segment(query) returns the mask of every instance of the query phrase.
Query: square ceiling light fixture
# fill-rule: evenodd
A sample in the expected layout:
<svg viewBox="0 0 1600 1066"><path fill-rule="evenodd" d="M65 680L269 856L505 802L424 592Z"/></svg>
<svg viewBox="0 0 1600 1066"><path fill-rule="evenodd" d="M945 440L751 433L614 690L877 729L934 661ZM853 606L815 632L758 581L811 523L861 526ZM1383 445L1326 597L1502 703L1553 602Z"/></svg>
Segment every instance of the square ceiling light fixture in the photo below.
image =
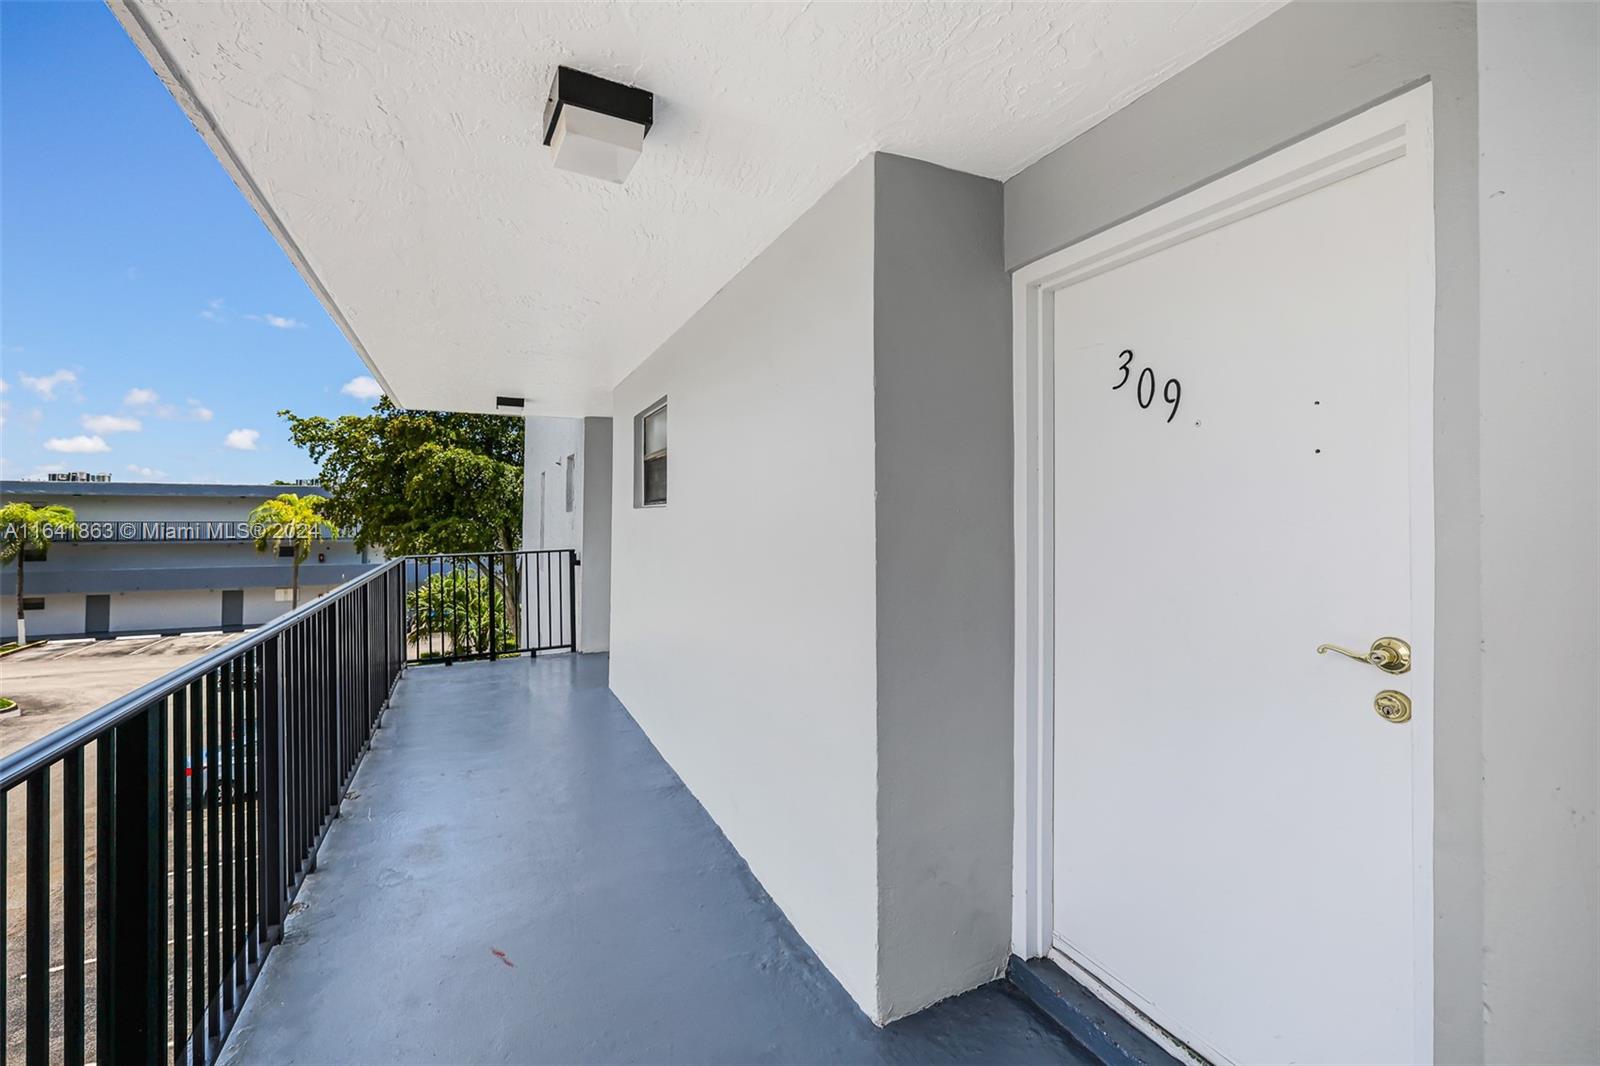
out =
<svg viewBox="0 0 1600 1066"><path fill-rule="evenodd" d="M643 139L653 123L653 93L561 66L551 87L544 115L544 143L551 147L556 167L617 183L624 182L641 153Z"/></svg>

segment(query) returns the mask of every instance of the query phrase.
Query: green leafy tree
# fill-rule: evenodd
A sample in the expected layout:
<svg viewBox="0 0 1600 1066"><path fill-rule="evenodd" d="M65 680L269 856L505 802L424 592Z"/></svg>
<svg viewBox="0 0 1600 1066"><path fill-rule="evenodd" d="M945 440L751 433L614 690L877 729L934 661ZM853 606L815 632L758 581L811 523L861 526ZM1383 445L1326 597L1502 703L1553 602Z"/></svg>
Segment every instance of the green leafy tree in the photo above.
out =
<svg viewBox="0 0 1600 1066"><path fill-rule="evenodd" d="M524 428L522 419L501 416L404 410L383 396L368 415L299 417L287 410L278 412L289 423L291 439L319 465L321 485L331 494L325 513L339 526L356 531L357 548L377 547L390 555L516 550L521 540Z"/></svg>
<svg viewBox="0 0 1600 1066"><path fill-rule="evenodd" d="M300 564L309 556L315 541L338 536L338 528L322 515L328 501L320 496L285 493L265 501L250 512L248 521L255 535L255 546L258 552L278 551L285 542L293 546L292 589L291 609L298 606Z"/></svg>
<svg viewBox="0 0 1600 1066"><path fill-rule="evenodd" d="M407 593L407 637L423 651L448 655L466 655L489 650L492 644L498 644L498 650L513 650L519 645L513 622L512 606L506 598L500 576L491 577L473 560L460 560L449 570L433 574Z"/></svg>
<svg viewBox="0 0 1600 1066"><path fill-rule="evenodd" d="M24 604L25 564L27 552L46 549L53 539L71 539L76 533L77 518L72 508L56 505L37 507L24 502L12 502L0 507L0 535L4 536L0 549L0 565L15 561L17 568L16 599L17 644L26 644L26 634Z"/></svg>

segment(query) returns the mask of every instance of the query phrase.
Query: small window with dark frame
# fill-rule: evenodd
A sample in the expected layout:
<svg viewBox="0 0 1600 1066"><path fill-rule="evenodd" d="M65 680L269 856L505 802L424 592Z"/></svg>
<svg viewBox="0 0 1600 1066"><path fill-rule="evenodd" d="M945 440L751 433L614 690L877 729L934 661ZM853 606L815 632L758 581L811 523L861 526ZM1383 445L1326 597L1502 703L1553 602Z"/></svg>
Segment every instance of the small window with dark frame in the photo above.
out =
<svg viewBox="0 0 1600 1066"><path fill-rule="evenodd" d="M668 445L667 402L663 400L639 416L637 433L640 451L640 487L639 500L640 506L658 506L667 503Z"/></svg>
<svg viewBox="0 0 1600 1066"><path fill-rule="evenodd" d="M22 607L24 611L41 611L45 609L45 599L41 597L28 597L24 596L22 603Z"/></svg>

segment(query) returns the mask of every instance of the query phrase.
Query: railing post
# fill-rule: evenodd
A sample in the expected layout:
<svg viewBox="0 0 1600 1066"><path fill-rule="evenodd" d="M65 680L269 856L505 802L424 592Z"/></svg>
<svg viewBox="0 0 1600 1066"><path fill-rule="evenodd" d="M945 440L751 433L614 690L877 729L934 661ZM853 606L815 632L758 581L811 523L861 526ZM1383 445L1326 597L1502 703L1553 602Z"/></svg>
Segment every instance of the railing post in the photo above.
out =
<svg viewBox="0 0 1600 1066"><path fill-rule="evenodd" d="M110 1064L159 1062L166 1058L166 930L164 721L158 703L114 728L110 764L99 766L102 805L96 813L101 822L97 875L98 989L97 1061Z"/></svg>
<svg viewBox="0 0 1600 1066"><path fill-rule="evenodd" d="M260 815L260 899L263 943L276 944L281 940L285 908L286 876L284 748L284 689L282 681L282 634L272 637L263 644L260 705L261 750Z"/></svg>
<svg viewBox="0 0 1600 1066"><path fill-rule="evenodd" d="M495 661L498 656L498 644L495 578L495 554L491 553L487 556L488 567L489 627L490 660Z"/></svg>
<svg viewBox="0 0 1600 1066"><path fill-rule="evenodd" d="M344 727L347 710L344 686L344 654L341 637L347 620L349 600L347 595L339 598L330 605L324 629L325 653L327 657L325 698L330 701L328 753L330 761L326 768L329 790L325 812L332 817L338 817L343 787L344 747Z"/></svg>
<svg viewBox="0 0 1600 1066"><path fill-rule="evenodd" d="M573 654L578 654L577 610L577 573L580 562L576 550L567 551L569 559L568 572L568 633Z"/></svg>
<svg viewBox="0 0 1600 1066"><path fill-rule="evenodd" d="M390 639L394 649L394 662L390 675L386 679L386 687L392 686L394 678L409 660L406 638L407 596L406 592L407 562L403 560L395 571L395 578L391 592L389 616L387 620L390 627ZM411 567L416 567L413 561Z"/></svg>

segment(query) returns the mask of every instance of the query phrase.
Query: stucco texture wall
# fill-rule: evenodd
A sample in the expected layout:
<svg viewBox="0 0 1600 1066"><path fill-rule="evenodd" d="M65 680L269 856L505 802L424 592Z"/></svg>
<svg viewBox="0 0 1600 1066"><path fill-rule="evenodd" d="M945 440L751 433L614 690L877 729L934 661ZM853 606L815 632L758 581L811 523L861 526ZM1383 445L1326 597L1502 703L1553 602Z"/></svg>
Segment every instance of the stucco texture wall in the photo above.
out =
<svg viewBox="0 0 1600 1066"><path fill-rule="evenodd" d="M873 1020L885 1023L988 981L1002 972L1009 950L1011 697L1009 288L1001 260L1001 184L898 156L870 156L616 390L612 686L804 936ZM634 415L666 396L669 414L669 494L664 508L634 507Z"/></svg>
<svg viewBox="0 0 1600 1066"><path fill-rule="evenodd" d="M582 529L583 453L584 420L577 418L531 416L525 419L524 483L522 549L527 550L579 548ZM572 478L572 507L567 506L568 477Z"/></svg>
<svg viewBox="0 0 1600 1066"><path fill-rule="evenodd" d="M1482 396L1483 726L1485 912L1484 1006L1486 1059L1491 1062L1600 1063L1600 880L1597 876L1597 722L1600 718L1597 496L1600 456L1595 417L1600 340L1594 296L1600 291L1600 167L1596 158L1600 125L1600 8L1593 4L1493 3L1480 8Z"/></svg>
<svg viewBox="0 0 1600 1066"><path fill-rule="evenodd" d="M819 956L868 1015L877 1016L876 719L872 337L873 168L870 159L848 175L731 281L615 390L614 399L611 678L612 689ZM669 491L666 506L637 509L633 499L634 416L665 395L669 403Z"/></svg>
<svg viewBox="0 0 1600 1066"><path fill-rule="evenodd" d="M1001 259L1001 183L894 155L877 156L874 343L878 665L880 1012L891 1020L998 976L1009 954L1012 745L1012 583L1010 289Z"/></svg>

